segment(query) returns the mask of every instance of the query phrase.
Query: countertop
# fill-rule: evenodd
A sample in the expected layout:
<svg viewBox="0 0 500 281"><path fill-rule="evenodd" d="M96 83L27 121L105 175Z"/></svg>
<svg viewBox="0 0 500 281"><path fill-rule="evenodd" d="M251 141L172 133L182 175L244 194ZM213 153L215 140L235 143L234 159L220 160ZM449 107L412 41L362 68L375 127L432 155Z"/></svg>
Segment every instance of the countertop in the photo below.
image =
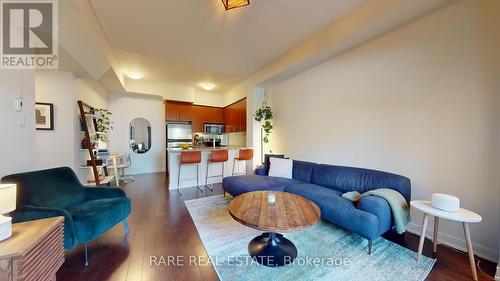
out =
<svg viewBox="0 0 500 281"><path fill-rule="evenodd" d="M176 148L167 148L167 151L173 153L177 153L183 151L204 151L221 150L225 149L230 150L234 150L247 148L249 147L239 146L230 146L228 147L197 147L188 149Z"/></svg>

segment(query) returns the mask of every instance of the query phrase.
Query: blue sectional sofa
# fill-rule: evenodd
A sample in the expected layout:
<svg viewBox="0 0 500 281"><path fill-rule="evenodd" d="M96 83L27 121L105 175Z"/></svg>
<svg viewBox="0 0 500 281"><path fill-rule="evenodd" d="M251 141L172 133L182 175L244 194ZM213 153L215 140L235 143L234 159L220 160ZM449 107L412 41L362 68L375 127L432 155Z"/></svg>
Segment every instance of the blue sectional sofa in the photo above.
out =
<svg viewBox="0 0 500 281"><path fill-rule="evenodd" d="M237 196L244 193L260 190L270 190L290 192L304 197L316 203L321 210L321 218L347 230L356 233L369 240L369 252L371 253L371 241L393 228L393 222L391 210L386 200L376 196L365 196L355 204L341 196L344 192L357 191L361 193L378 188L391 188L401 193L409 204L411 193L411 187L410 180L403 176L385 172L359 168L327 165L293 160L293 179L282 178L257 175L248 175L223 178L224 193L227 192L233 196ZM265 174L262 169L255 172Z"/></svg>

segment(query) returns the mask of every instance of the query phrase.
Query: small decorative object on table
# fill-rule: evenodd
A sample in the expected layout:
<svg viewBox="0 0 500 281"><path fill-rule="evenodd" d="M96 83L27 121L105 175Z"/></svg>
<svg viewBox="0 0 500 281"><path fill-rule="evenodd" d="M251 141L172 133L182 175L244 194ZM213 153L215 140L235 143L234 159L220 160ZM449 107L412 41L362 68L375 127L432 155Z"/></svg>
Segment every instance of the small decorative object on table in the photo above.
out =
<svg viewBox="0 0 500 281"><path fill-rule="evenodd" d="M410 202L411 206L423 212L424 214L418 250L416 261L418 262L421 255L425 238L426 230L429 216L434 216L433 245L433 252L436 253L439 228L439 218L442 218L454 221L461 222L463 225L470 265L472 272L472 276L474 280L478 280L472 245L468 223L477 223L482 221L482 217L474 212L460 208L455 212L445 211L434 206L435 196L433 195L432 201L434 202L418 200ZM438 199L446 198L443 205L438 202L438 205L447 209L455 209L457 202L451 195L441 196L438 195ZM449 202L453 202L452 203L450 208Z"/></svg>
<svg viewBox="0 0 500 281"><path fill-rule="evenodd" d="M8 238L12 235L12 218L2 215L14 211L16 208L16 189L17 189L15 184L0 184L0 241L4 240Z"/></svg>
<svg viewBox="0 0 500 281"><path fill-rule="evenodd" d="M271 192L268 192L268 203L272 205L274 205L276 202L276 196L273 191L269 191Z"/></svg>
<svg viewBox="0 0 500 281"><path fill-rule="evenodd" d="M432 206L438 209L445 211L451 212L455 212L459 211L460 207L460 202L459 198L451 195L439 193L436 193L432 194L431 199Z"/></svg>

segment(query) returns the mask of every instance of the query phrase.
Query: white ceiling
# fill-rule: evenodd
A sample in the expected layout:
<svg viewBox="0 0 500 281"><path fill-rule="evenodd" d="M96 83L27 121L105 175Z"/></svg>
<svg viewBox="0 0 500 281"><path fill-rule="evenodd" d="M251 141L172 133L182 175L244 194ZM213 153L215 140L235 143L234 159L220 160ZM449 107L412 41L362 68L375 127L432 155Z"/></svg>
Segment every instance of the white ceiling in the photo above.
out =
<svg viewBox="0 0 500 281"><path fill-rule="evenodd" d="M252 0L250 6L229 11L225 11L220 0L89 0L122 70L137 70L143 72L145 76L142 81L153 83L171 83L194 86L203 81L212 81L220 86L214 91L224 91L279 57L288 50L335 21L365 1L363 0Z"/></svg>

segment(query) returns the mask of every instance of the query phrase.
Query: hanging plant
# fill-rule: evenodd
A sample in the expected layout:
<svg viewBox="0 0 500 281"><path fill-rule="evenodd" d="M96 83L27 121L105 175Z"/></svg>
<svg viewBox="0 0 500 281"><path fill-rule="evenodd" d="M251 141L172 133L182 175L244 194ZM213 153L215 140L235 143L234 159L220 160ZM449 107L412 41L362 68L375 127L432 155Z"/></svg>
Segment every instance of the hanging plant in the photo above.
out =
<svg viewBox="0 0 500 281"><path fill-rule="evenodd" d="M266 102L264 102L259 109L256 110L254 114L254 119L259 122L260 122L264 132L263 141L264 143L268 144L269 140L269 137L272 132L273 128L272 122L273 118L273 114L272 109Z"/></svg>
<svg viewBox="0 0 500 281"><path fill-rule="evenodd" d="M111 122L110 117L112 114L109 110L105 109L94 109L93 112L94 117L96 126L96 134L91 137L93 143L102 142L107 144L109 141L107 134L109 132L113 129L113 126L114 122Z"/></svg>

